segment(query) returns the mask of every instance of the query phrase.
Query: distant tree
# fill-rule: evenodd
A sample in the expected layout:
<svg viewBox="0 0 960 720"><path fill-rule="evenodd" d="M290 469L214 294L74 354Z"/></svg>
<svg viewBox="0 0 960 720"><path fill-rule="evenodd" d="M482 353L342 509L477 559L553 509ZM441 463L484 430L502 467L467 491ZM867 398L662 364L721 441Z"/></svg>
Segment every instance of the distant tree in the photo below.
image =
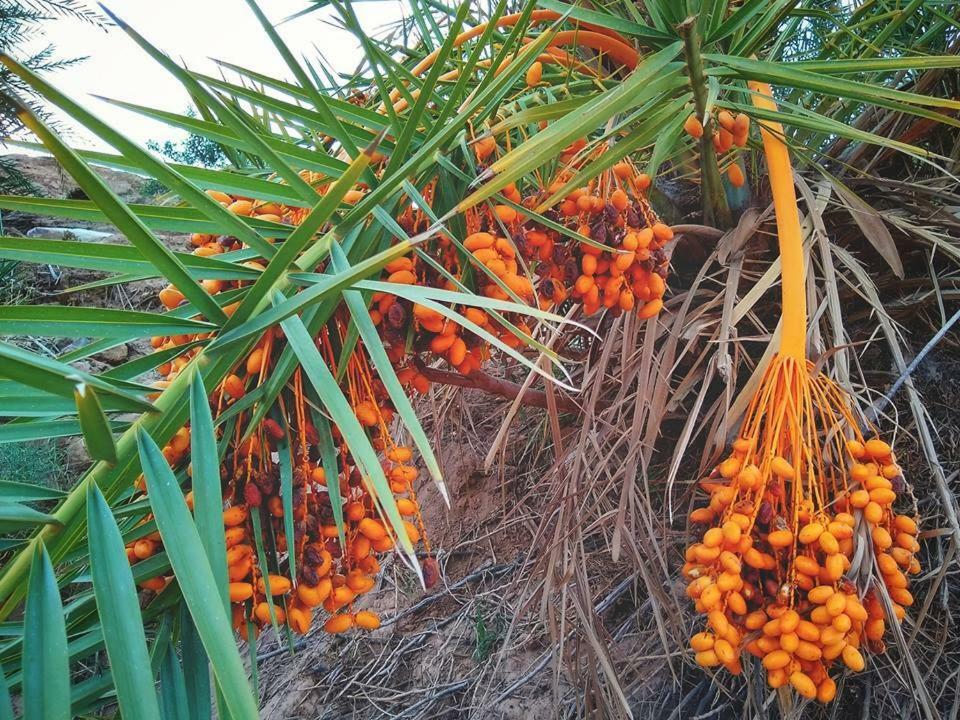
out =
<svg viewBox="0 0 960 720"><path fill-rule="evenodd" d="M213 140L196 134L190 134L187 138L179 142L168 140L161 142L152 140L147 142L147 147L151 150L174 162L193 165L197 165L209 168L219 168L229 163L229 159L220 145ZM186 111L186 116L195 117L195 111L191 108Z"/></svg>
<svg viewBox="0 0 960 720"><path fill-rule="evenodd" d="M0 52L13 55L27 67L36 72L49 72L76 64L86 58L58 58L51 44L26 56L17 50L38 37L42 37L42 23L62 16L105 26L105 20L78 0L0 0ZM24 129L16 114L14 98L29 104L42 114L42 108L37 107L36 97L29 87L5 68L0 68L0 138L12 136ZM10 160L0 157L0 192L10 194L34 193L38 190L21 174Z"/></svg>

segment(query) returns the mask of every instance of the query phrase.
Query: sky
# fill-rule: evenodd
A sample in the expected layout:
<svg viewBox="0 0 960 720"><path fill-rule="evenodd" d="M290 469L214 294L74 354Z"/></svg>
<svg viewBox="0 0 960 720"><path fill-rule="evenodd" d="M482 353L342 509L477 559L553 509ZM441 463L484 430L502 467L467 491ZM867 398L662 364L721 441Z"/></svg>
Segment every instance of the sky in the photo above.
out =
<svg viewBox="0 0 960 720"><path fill-rule="evenodd" d="M47 80L102 119L140 143L150 140L181 139L182 132L125 110L116 108L93 97L99 95L175 112L183 112L191 102L180 84L116 27L106 31L75 19L59 18L44 25L44 41L54 44L60 57L89 56L85 62L47 75ZM290 73L244 0L106 0L106 5L156 46L189 68L213 75L219 74L211 58L229 61L277 77L291 80ZM354 70L361 57L358 41L351 33L332 24L333 11L327 7L278 26L281 36L294 53L316 58L315 45L336 70L346 72ZM352 4L359 20L368 34L375 34L383 25L403 17L403 3L398 0L377 0ZM274 24L307 7L310 0L260 0L259 4ZM71 144L81 148L106 149L102 143L68 120Z"/></svg>

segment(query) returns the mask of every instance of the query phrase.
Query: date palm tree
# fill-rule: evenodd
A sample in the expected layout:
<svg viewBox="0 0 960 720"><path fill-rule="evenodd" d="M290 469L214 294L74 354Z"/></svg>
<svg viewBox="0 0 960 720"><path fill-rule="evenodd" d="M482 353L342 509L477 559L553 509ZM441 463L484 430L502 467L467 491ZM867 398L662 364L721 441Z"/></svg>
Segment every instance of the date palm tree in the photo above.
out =
<svg viewBox="0 0 960 720"><path fill-rule="evenodd" d="M190 92L197 112L179 114L114 99L116 105L220 144L232 165L215 169L161 161L57 89L32 62L5 48L2 60L17 116L83 189L89 201L0 196L0 208L113 224L128 239L126 246L0 237L0 259L103 271L99 287L163 277L180 295L167 309L139 311L58 305L0 307L0 442L81 436L94 462L67 494L9 483L1 485L0 526L8 534L0 585L2 713L11 714L7 690L19 695L27 717L64 717L117 710L127 717L205 716L256 717L256 645L250 644L252 679L245 674L229 620L222 510L230 480L218 471L234 441L273 421L282 457L306 425L289 410L293 397L310 409L318 449L345 443L412 573L422 572L381 464L383 436L356 421L347 368L358 346L365 348L398 418L442 490L442 474L404 387L404 372L383 349L385 320L375 304L388 295L439 314L482 338L495 359L457 375L412 340L413 375L516 397L524 393L489 369L491 364L520 370L548 384L541 403L557 413L554 394L595 377L549 347L548 335L576 335L567 350L591 346L591 336L620 332L663 349L654 314L687 313L696 293L634 305L632 290L587 319L560 290L563 263L544 255L523 270L539 292L525 297L461 243L488 230L522 244L524 222L565 236L574 248L606 249L594 226L565 226L562 207L577 189L622 171L649 191L643 209L699 242L733 241L767 192L756 135L733 147L714 144L721 112L748 118L751 127L778 122L800 168L832 186L895 274L905 271L890 232L850 186L861 171L893 155L913 169L940 169L950 156L942 130L957 128L955 11L936 0L854 2L725 0L481 3L410 2L409 18L380 37L365 33L350 2L316 2L303 12L331 6L364 49L364 63L352 77L337 75L286 43L255 0L246 1L290 71L284 79L224 61L218 76L185 69L118 16L111 20ZM643 429L650 443L630 442L629 456L596 473L618 478L613 500L617 537L648 532L636 477L656 439L665 399L648 384ZM275 368L232 412L216 414L230 383L266 336L287 342ZM179 198L179 204L156 207L123 203L92 169L98 165L152 177ZM147 337L189 338L100 374L77 370L76 363L116 346ZM115 150L74 150L24 98L41 98ZM601 644L593 643L601 686L591 697L614 715L628 715L630 706ZM159 231L231 239L228 252L207 256L169 250ZM380 273L404 256L416 257L443 285L383 283ZM258 205L296 209L296 226L230 211L217 192ZM298 581L290 556L256 532L257 562ZM88 342L56 356L42 356L15 342L18 337L72 338ZM156 533L164 551L130 565L125 547ZM290 484L279 492L284 539L298 538ZM173 463L162 453L189 426L189 462ZM751 82L773 84L777 110L751 103ZM176 578L142 603L135 585L159 577ZM626 410L604 405L624 425L605 424L602 439L625 448L607 429L630 425ZM147 379L179 358L178 372L158 390ZM470 308L502 319L495 334L476 324ZM316 341L338 323L349 330L330 348ZM324 449L318 462L329 479L342 470ZM825 313L836 345L846 342L837 315ZM332 525L343 539L345 524L336 495ZM552 519L577 525L585 519L568 508ZM692 115L707 132L696 138L684 129ZM547 286L537 263L559 267ZM266 601L274 627L282 605ZM567 397L560 409L575 412L578 403ZM670 626L662 637L684 642ZM652 595L660 580L645 575ZM293 478L280 462L281 483Z"/></svg>

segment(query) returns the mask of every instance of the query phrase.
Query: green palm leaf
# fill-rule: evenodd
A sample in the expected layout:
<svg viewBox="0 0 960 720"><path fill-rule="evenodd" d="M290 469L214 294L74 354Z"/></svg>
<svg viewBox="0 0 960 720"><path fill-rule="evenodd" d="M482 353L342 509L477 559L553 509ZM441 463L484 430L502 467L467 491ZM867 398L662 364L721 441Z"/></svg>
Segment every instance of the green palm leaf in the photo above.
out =
<svg viewBox="0 0 960 720"><path fill-rule="evenodd" d="M25 717L40 720L68 720L71 716L70 681L66 631L59 590L52 564L44 546L41 542L33 552L23 629L23 708Z"/></svg>
<svg viewBox="0 0 960 720"><path fill-rule="evenodd" d="M199 534L185 502L179 485L156 443L142 430L136 435L151 505L168 557L209 659L219 687L232 717L255 719L258 714L233 637L228 616L222 603L209 601L222 593L215 578L210 561L202 545Z"/></svg>
<svg viewBox="0 0 960 720"><path fill-rule="evenodd" d="M95 485L89 485L87 493L87 519L90 532L90 564L99 615L102 625L105 644L121 711L124 716L159 720L160 716L136 590L120 533L103 495Z"/></svg>

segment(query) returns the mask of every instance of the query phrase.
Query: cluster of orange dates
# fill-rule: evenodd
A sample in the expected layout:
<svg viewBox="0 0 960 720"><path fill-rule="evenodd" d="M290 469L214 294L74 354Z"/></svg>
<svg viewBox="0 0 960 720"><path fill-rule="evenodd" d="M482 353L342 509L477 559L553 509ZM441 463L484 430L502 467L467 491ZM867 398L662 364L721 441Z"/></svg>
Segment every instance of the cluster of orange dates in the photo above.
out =
<svg viewBox="0 0 960 720"><path fill-rule="evenodd" d="M652 318L662 310L669 259L665 247L673 238L672 230L658 219L644 194L651 181L645 174L638 173L629 162L620 162L591 182L568 193L549 218L593 242L572 241L550 226L532 222L524 237L527 256L539 260L538 272L541 278L539 289L541 299L556 302L569 296L582 302L585 314L592 315L602 307L613 313L634 311L640 319ZM570 166L548 189L544 195L552 194L567 185Z"/></svg>
<svg viewBox="0 0 960 720"><path fill-rule="evenodd" d="M314 609L322 606L327 616L324 627L330 632L379 626L375 613L353 610L356 599L374 587L379 555L391 550L396 542L371 491L334 425L331 429L337 445L337 488L320 459L320 444L300 370L295 370L274 410L245 433L256 405L238 412L230 408L269 379L286 341L280 328L266 331L242 365L229 374L209 399L216 419L228 411L233 416L221 432L231 433L221 467L230 596L236 628L244 632L249 621L257 629L275 622L302 633L311 626ZM435 261L431 264L414 254L396 259L384 267L383 280L398 285L421 285L457 291L468 281L484 297L553 306L578 297L589 315L604 306L614 313L635 310L642 319L655 316L662 307L668 259L663 249L673 232L657 219L643 195L650 181L623 161L597 179L571 192L543 225L522 211L543 200L547 189L524 196L512 185L503 192L509 202L466 213L468 233L462 246L441 233L423 246ZM472 374L490 355L490 344L475 332L430 308L384 292L373 295L370 313L403 385L425 393L430 384L421 370L426 363L440 358L462 374ZM370 368L361 342L348 360L344 385L357 417L382 453L391 489L410 542L429 548L413 486L418 473L410 449L394 444L387 427L394 412L385 389ZM529 330L521 313L493 313L469 306L462 311L467 321L510 347L518 347ZM305 210L240 198L212 190L207 192L235 214L294 226L303 219ZM158 389L168 385L200 349L191 345L207 335L155 337L152 345L159 351L189 346L175 358L161 365ZM318 347L333 367L336 363L334 348L344 344L350 318L337 316L317 336ZM197 256L213 256L244 248L237 238L197 234L190 238ZM190 429L184 426L162 450L173 468L189 466ZM411 202L397 221L411 236L430 227L424 213ZM161 549L158 535L130 544L130 562L144 559ZM204 287L212 296L240 288L244 281L203 280ZM171 311L185 302L182 293L171 285L160 292L160 301ZM292 477L287 498L282 490L280 452L289 453ZM428 584L437 578L436 562L429 557L423 566ZM160 591L170 579L159 577L144 582L144 587ZM366 191L361 185L343 200L355 204ZM287 557L284 567L262 565L268 558ZM323 192L324 179L309 172L305 177ZM551 188L558 187L576 171L573 163ZM334 503L342 511L343 536L335 521ZM262 262L247 260L245 266L262 270ZM229 316L238 305L234 303L223 306ZM294 537L287 537L291 512ZM435 188L424 191L428 202ZM569 149L569 161L580 146Z"/></svg>
<svg viewBox="0 0 960 720"><path fill-rule="evenodd" d="M303 634L310 628L315 610L320 607L328 614L323 629L334 634L355 627L374 630L381 622L376 614L367 610L354 611L354 601L374 588L380 567L378 556L393 549L396 540L380 516L373 495L334 426L333 435L337 443L335 490L330 489L331 479L321 460L318 431L309 418L310 410L298 369L290 383L288 428L271 417L262 420L248 438L241 435L249 412L239 412L220 471L225 505L223 520L234 627L246 636L248 620L257 631L275 621ZM348 367L355 413L385 455L384 468L408 538L415 545L423 540L429 552L414 486L418 474L410 448L394 444L386 427L392 412L384 389L370 375L358 348ZM281 346L270 332L250 354L240 374L230 374L211 398L211 405L219 417L267 378ZM162 450L174 469L189 462L190 430L184 426ZM130 562L143 560L161 549L160 538L154 533L128 546ZM289 506L282 495L280 451L290 454L291 474ZM157 577L144 582L142 587L160 592L171 578ZM436 580L436 564L429 556L423 566L428 584ZM260 565L266 557L288 557L285 569ZM344 531L342 539L336 525L333 504L341 504ZM290 509L293 518L294 538L288 538L284 515ZM296 567L296 584L290 579L291 568ZM192 493L187 494L188 505L192 507Z"/></svg>
<svg viewBox="0 0 960 720"><path fill-rule="evenodd" d="M601 159L607 149L606 145L588 151L582 139L565 148L560 156L562 168L553 181L522 196L511 183L502 193L512 204L495 205L492 212L481 210L468 211L468 245L477 260L497 272L503 263L511 264L518 250L534 277L533 286L523 276L517 283L509 270L504 282L521 298L528 298L535 289L541 307L558 306L572 299L581 301L584 313L591 316L602 307L613 314L635 311L642 320L654 317L662 310L669 260L665 247L673 238L673 231L656 216L646 195L651 179L624 159L578 187L567 188L580 170ZM489 136L475 144L478 161L483 162L498 149ZM546 209L560 191L565 191L561 201ZM541 210L529 216L516 206ZM486 293L496 298L501 290L491 287Z"/></svg>
<svg viewBox="0 0 960 720"><path fill-rule="evenodd" d="M863 649L883 653L886 616L879 592L888 593L897 622L913 602L906 574L919 572L916 521L892 510L897 497L894 484L904 485L902 475L889 445L880 439L846 441L846 483L829 497L824 497L825 484L814 477L799 477L794 463L781 456L758 456L754 440L742 436L731 446L733 451L701 485L711 495L708 506L693 511L690 521L709 525L699 542L688 547L683 573L689 580L686 593L694 600L697 611L707 615L707 629L690 639L698 664L707 667L721 666L738 675L743 651L761 659L771 688L790 684L801 696L827 703L836 695L836 683L828 674L832 664L839 661L854 672L864 669ZM862 538L868 536L884 588L869 585L863 593L848 575L852 562L869 562L855 553Z"/></svg>
<svg viewBox="0 0 960 720"><path fill-rule="evenodd" d="M336 426L331 427L337 454L336 479L321 460L321 445L300 369L294 370L274 407L248 428L258 405L234 407L268 380L286 343L281 329L266 330L242 365L232 371L209 399L226 444L221 470L230 595L236 629L286 623L295 632L307 632L316 607L325 610L327 631L377 627L380 621L372 612L353 609L358 597L375 587L380 557L397 543L375 495L351 456ZM465 212L466 234L461 244L443 232L418 245L419 252L398 258L385 266L381 279L394 285L415 285L459 292L469 286L484 297L547 309L579 300L588 316L605 307L609 313L635 312L641 319L653 318L663 306L672 231L656 217L645 195L651 181L625 160L568 192L555 207L532 212L603 151L586 151L582 140L561 153L563 168L551 184L522 193L513 184L503 190L500 202ZM478 370L491 354L490 338L515 349L531 331L522 312L499 312L467 306L460 309L466 323L460 324L433 309L386 292L374 293L369 312L403 386L422 393L430 388L424 367L439 360L466 376ZM394 411L383 385L371 370L361 341L350 356L342 385L358 419L384 457L384 466L408 539L426 549L425 580L437 579L413 486L417 473L410 450L394 443L387 428ZM293 226L302 222L307 210L208 190L208 194L237 215ZM173 381L198 351L205 334L153 338L157 351L184 351L159 367L161 389ZM335 349L344 347L350 317L335 315L315 340L331 367L338 365ZM215 256L246 248L236 237L196 234L190 239L197 256ZM190 428L184 426L163 450L173 469L189 469ZM432 226L420 203L410 201L396 221L412 237ZM131 562L144 559L161 549L155 534L130 545ZM214 296L241 288L245 281L206 279L203 288ZM478 167L500 148L491 136L474 144ZM160 292L160 302L171 311L185 302L183 294L171 285ZM323 194L330 180L311 172L302 176ZM348 205L358 202L367 190L361 183L343 199ZM143 586L159 591L170 578L148 580ZM280 452L290 455L286 491ZM432 204L437 183L423 189L423 199ZM252 258L242 264L261 271L265 264ZM223 311L230 316L239 303L228 303ZM342 515L342 534L335 516Z"/></svg>
<svg viewBox="0 0 960 720"><path fill-rule="evenodd" d="M462 288L457 284L471 280L477 293L496 300L512 300L521 304L536 302L543 310L579 300L586 316L605 308L613 314L634 311L640 319L654 318L662 309L669 263L666 247L674 232L656 216L645 195L651 180L624 160L583 186L574 189L554 208L527 214L572 177L579 166L596 157L575 158L577 144L567 150L563 172L547 187L523 193L512 183L502 191L504 202L466 211L466 236L461 246L442 233L423 249L435 261L431 264L416 256L402 257L385 267L385 280L394 283L433 287L454 291ZM371 313L403 384L424 393L431 384L419 368L432 357L444 359L460 373L471 374L490 356L490 345L479 335L427 307L400 302L391 293L375 293ZM462 310L466 319L510 347L518 347L530 330L520 313L501 313L499 317L473 306ZM431 225L425 214L409 205L397 222L412 237ZM490 136L478 140L474 147L478 162L484 162L499 149ZM423 193L427 202L433 198L433 185Z"/></svg>
<svg viewBox="0 0 960 720"><path fill-rule="evenodd" d="M729 152L733 147L741 148L746 146L749 137L750 123L750 117L742 113L735 115L726 110L718 111L707 125L714 130L711 136L714 149L719 156ZM725 171L730 182L735 187L741 187L745 181L745 175L737 159L733 156L725 165ZM699 140L705 134L705 127L694 113L687 118L683 129L693 138Z"/></svg>
<svg viewBox="0 0 960 720"><path fill-rule="evenodd" d="M234 626L246 637L248 622L256 632L274 622L288 625L294 632L305 633L310 628L316 608L326 612L325 630L334 634L353 628L372 629L380 626L379 616L368 610L354 610L355 601L375 587L380 557L394 548L396 541L369 486L334 425L331 429L336 452L336 477L331 479L322 461L319 432L311 419L311 404L298 367L282 393L279 412L259 420L252 432L243 435L254 408L237 411L221 432L231 434L220 470L225 508L223 518ZM387 428L394 411L384 387L371 370L362 343L358 343L347 364L345 387L357 418L384 456L383 465L406 535L414 546L422 544L429 555L422 564L426 583L431 586L438 578L438 567L430 552L414 487L418 474L411 449L394 443ZM266 331L240 367L227 376L209 400L216 419L268 380L285 345L283 332L278 328ZM207 191L234 213L274 222L297 223L303 211ZM171 467L190 469L190 427L181 428L162 450ZM242 249L237 239L196 234L191 238L195 255L206 256ZM322 330L316 342L326 358L334 365L332 340L343 347L349 318L338 316ZM145 559L162 549L158 533L130 543L127 554L132 563ZM157 368L164 378L155 385L162 389L180 373L198 349L192 348ZM153 338L154 349L167 350L205 338L198 335ZM170 310L183 303L183 295L172 286L160 291L160 301ZM282 492L280 452L290 454L289 499ZM240 282L204 281L205 290L215 295L240 286ZM141 585L159 593L172 578L156 576ZM334 502L341 508L343 535L335 520ZM292 512L293 538L287 535L286 512ZM268 558L284 558L283 567L273 566ZM345 201L355 202L362 193L355 190ZM236 306L227 304L224 311L230 315ZM245 264L262 268L255 260ZM186 498L192 507L192 492Z"/></svg>

